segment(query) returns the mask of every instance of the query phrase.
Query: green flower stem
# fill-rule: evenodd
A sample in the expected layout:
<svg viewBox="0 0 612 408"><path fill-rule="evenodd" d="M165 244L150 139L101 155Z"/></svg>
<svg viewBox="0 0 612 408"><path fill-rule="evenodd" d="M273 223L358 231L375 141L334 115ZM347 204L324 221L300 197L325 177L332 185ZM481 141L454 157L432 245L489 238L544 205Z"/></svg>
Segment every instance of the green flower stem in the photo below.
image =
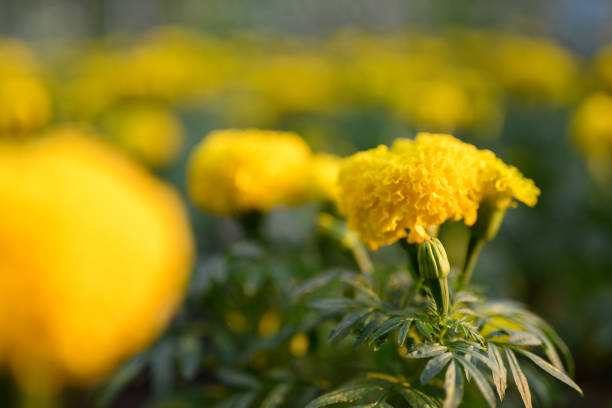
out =
<svg viewBox="0 0 612 408"><path fill-rule="evenodd" d="M420 280L420 276L418 274L418 247L416 244L412 244L408 243L404 238L399 241L400 245L405 251L408 255L411 264L408 269L414 281L417 282Z"/></svg>
<svg viewBox="0 0 612 408"><path fill-rule="evenodd" d="M462 270L460 274L457 278L456 285L456 290L458 291L464 289L468 285L474 270L479 255L487 240L482 238L477 238L472 234L469 241L466 256Z"/></svg>
<svg viewBox="0 0 612 408"><path fill-rule="evenodd" d="M360 270L364 274L370 275L374 272L374 267L372 262L365 247L360 241L355 241L351 246L351 251Z"/></svg>
<svg viewBox="0 0 612 408"><path fill-rule="evenodd" d="M257 211L251 211L242 214L237 218L244 232L246 238L254 240L257 240L261 238L261 226L263 222L264 216L263 212Z"/></svg>

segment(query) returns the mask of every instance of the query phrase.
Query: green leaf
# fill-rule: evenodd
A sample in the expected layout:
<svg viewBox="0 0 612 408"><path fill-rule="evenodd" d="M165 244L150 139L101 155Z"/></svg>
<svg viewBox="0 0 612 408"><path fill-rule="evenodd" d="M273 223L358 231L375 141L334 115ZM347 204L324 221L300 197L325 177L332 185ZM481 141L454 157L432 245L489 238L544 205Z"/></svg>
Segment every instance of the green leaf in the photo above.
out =
<svg viewBox="0 0 612 408"><path fill-rule="evenodd" d="M430 324L421 320L415 320L416 326L419 330L428 340L432 341L433 339L433 329Z"/></svg>
<svg viewBox="0 0 612 408"><path fill-rule="evenodd" d="M362 282L356 279L343 279L343 282L356 288L359 292L365 296L367 302L375 306L380 304L380 298L372 289Z"/></svg>
<svg viewBox="0 0 612 408"><path fill-rule="evenodd" d="M510 336L506 341L506 343L511 344L517 346L538 346L542 344L542 342L537 336L533 334L528 332L518 331L511 331Z"/></svg>
<svg viewBox="0 0 612 408"><path fill-rule="evenodd" d="M153 392L156 398L164 397L172 392L174 385L174 343L168 339L166 339L157 344L153 349L151 353L151 375Z"/></svg>
<svg viewBox="0 0 612 408"><path fill-rule="evenodd" d="M488 343L488 354L491 364L495 364L497 366L497 370L492 371L494 381L500 400L504 397L507 386L507 373L503 359L497 347L492 343Z"/></svg>
<svg viewBox="0 0 612 408"><path fill-rule="evenodd" d="M260 382L255 377L250 374L241 372L226 368L222 368L217 371L217 376L222 383L233 386L237 387L246 388L256 388L260 386Z"/></svg>
<svg viewBox="0 0 612 408"><path fill-rule="evenodd" d="M337 270L331 270L331 271L318 275L312 278L306 280L301 283L293 290L292 294L292 298L298 298L319 288L325 286L340 275L341 272Z"/></svg>
<svg viewBox="0 0 612 408"><path fill-rule="evenodd" d="M345 337L348 333L351 327L363 318L374 309L370 308L368 309L361 309L348 313L330 333L328 337L328 342L338 337L340 338Z"/></svg>
<svg viewBox="0 0 612 408"><path fill-rule="evenodd" d="M518 389L524 404L526 408L532 408L531 394L529 388L527 380L519 365L515 355L508 347L504 347L505 352L508 362L510 368L513 376L514 381Z"/></svg>
<svg viewBox="0 0 612 408"><path fill-rule="evenodd" d="M256 393L251 391L252 392L246 392L233 395L226 399L215 405L215 408L248 408L251 404L256 396Z"/></svg>
<svg viewBox="0 0 612 408"><path fill-rule="evenodd" d="M134 357L124 364L119 369L104 386L101 390L99 395L96 399L96 406L105 407L111 404L115 398L127 384L135 378L144 368L149 361L149 356L146 354L141 354Z"/></svg>
<svg viewBox="0 0 612 408"><path fill-rule="evenodd" d="M568 385L574 389L583 396L583 392L581 389L571 378L561 371L537 355L526 350L517 349L516 351L526 356L538 366L552 376L563 382Z"/></svg>
<svg viewBox="0 0 612 408"><path fill-rule="evenodd" d="M441 345L437 343L419 343L413 345L405 357L412 358L427 358L436 356L443 353L447 351L447 347Z"/></svg>
<svg viewBox="0 0 612 408"><path fill-rule="evenodd" d="M420 378L421 384L426 384L432 380L446 365L450 361L452 357L452 353L447 352L429 360L422 372Z"/></svg>
<svg viewBox="0 0 612 408"><path fill-rule="evenodd" d="M362 399L366 397L371 397L375 394L385 390L381 385L369 383L360 383L343 387L339 389L323 395L310 402L305 408L316 408L325 407L333 404L354 402Z"/></svg>
<svg viewBox="0 0 612 408"><path fill-rule="evenodd" d="M458 358L460 362L464 367L465 370L470 373L472 379L473 378L481 393L490 407L495 408L496 402L495 395L485 377L477 367L460 355Z"/></svg>
<svg viewBox="0 0 612 408"><path fill-rule="evenodd" d="M419 390L407 387L401 387L398 391L401 396L414 408L439 408L440 404L434 399L423 392Z"/></svg>
<svg viewBox="0 0 612 408"><path fill-rule="evenodd" d="M409 330L413 321L412 319L405 321L401 326L398 332L398 342L401 347L405 342L409 333Z"/></svg>
<svg viewBox="0 0 612 408"><path fill-rule="evenodd" d="M443 407L446 408L457 408L461 402L463 395L463 376L455 361L451 361L446 371L444 386L446 394Z"/></svg>
<svg viewBox="0 0 612 408"><path fill-rule="evenodd" d="M327 310L333 310L352 309L361 307L366 306L352 299L346 298L329 298L325 299L321 299L313 302L309 305L313 308Z"/></svg>
<svg viewBox="0 0 612 408"><path fill-rule="evenodd" d="M373 333L380 324L380 318L374 318L374 319L367 323L359 335L358 335L354 345L354 349L360 346L365 340L367 338Z"/></svg>
<svg viewBox="0 0 612 408"><path fill-rule="evenodd" d="M275 408L281 406L285 401L285 399L291 388L291 383L281 383L276 386L270 391L261 404L259 408Z"/></svg>
<svg viewBox="0 0 612 408"><path fill-rule="evenodd" d="M184 379L191 380L196 376L200 367L202 354L201 345L196 335L191 333L183 336L179 339L177 346L177 358L179 369Z"/></svg>
<svg viewBox="0 0 612 408"><path fill-rule="evenodd" d="M406 320L401 317L394 317L389 319L388 319L377 329L372 334L369 338L369 343L373 343L379 338L383 336L399 326Z"/></svg>

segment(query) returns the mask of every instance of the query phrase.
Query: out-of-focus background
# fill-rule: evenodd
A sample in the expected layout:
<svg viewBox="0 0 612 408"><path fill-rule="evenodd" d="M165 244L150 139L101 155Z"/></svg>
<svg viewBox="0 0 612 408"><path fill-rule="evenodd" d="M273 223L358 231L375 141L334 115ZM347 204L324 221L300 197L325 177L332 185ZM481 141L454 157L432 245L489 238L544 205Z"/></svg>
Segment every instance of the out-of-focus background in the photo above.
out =
<svg viewBox="0 0 612 408"><path fill-rule="evenodd" d="M612 204L612 2L606 0L564 1L460 1L340 0L336 1L140 0L0 0L0 128L7 133L41 132L56 124L77 123L100 134L184 192L185 164L190 148L212 129L256 127L297 131L315 151L345 155L423 131L451 133L481 148L488 148L533 179L543 192L535 209L522 207L508 212L499 237L483 253L474 278L491 297L507 297L523 302L553 325L567 342L576 359L576 381L585 389L584 399L568 393L569 400L553 400L556 406L612 407ZM309 207L277 212L268 218L268 234L286 247L311 249L315 210ZM238 233L230 221L191 211L200 259L234 242ZM3 99L23 98L19 122L4 120ZM392 262L397 253L390 248L374 255L382 262ZM460 225L443 231L450 237L466 233ZM22 86L9 86L19 76ZM450 245L450 255L462 251Z"/></svg>

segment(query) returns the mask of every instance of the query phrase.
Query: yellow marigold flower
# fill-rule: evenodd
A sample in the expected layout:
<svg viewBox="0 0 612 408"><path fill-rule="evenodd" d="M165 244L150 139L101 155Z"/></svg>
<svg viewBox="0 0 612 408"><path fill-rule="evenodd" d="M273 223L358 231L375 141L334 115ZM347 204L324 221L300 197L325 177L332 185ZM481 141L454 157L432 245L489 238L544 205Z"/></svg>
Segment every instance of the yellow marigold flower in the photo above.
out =
<svg viewBox="0 0 612 408"><path fill-rule="evenodd" d="M0 134L19 134L28 132L39 128L46 124L51 114L51 102L47 90L40 80L30 76L12 76L10 77L0 78Z"/></svg>
<svg viewBox="0 0 612 408"><path fill-rule="evenodd" d="M516 167L507 165L490 151L485 150L480 152L483 162L483 167L480 175L481 195L481 201L485 201L497 208L503 209L515 205L513 199L520 201L531 207L535 206L541 191L535 184L533 180L525 178L522 174Z"/></svg>
<svg viewBox="0 0 612 408"><path fill-rule="evenodd" d="M311 153L307 144L296 133L249 129L247 130L223 130L211 132L192 152L188 166L188 186L190 195L195 204L204 210L219 215L233 215L253 210L266 211L281 205L294 205L304 200L303 180L309 169Z"/></svg>
<svg viewBox="0 0 612 408"><path fill-rule="evenodd" d="M612 44L609 44L597 52L597 55L595 59L595 70L599 78L607 90L612 90Z"/></svg>
<svg viewBox="0 0 612 408"><path fill-rule="evenodd" d="M0 140L0 363L9 365L23 387L33 387L43 380L48 392L66 383L88 383L99 380L122 361L151 343L168 322L181 299L193 258L193 242L185 210L176 193L130 161L77 129L62 129L38 139L23 142Z"/></svg>
<svg viewBox="0 0 612 408"><path fill-rule="evenodd" d="M118 144L129 153L141 161L152 167L162 167L171 163L179 154L184 141L183 128L179 119L169 110L160 106L152 105L139 105L132 107L121 107L115 112L110 114L107 120L108 131Z"/></svg>
<svg viewBox="0 0 612 408"><path fill-rule="evenodd" d="M597 92L587 97L579 106L574 114L571 126L571 130L574 140L577 145L587 157L591 169L596 175L606 178L612 174L612 97L602 92Z"/></svg>
<svg viewBox="0 0 612 408"><path fill-rule="evenodd" d="M483 200L491 201L498 206L509 206L513 197L534 205L539 191L530 180L526 180L515 168L507 166L488 151L482 151L449 135L420 133L414 141L407 139L398 139L390 149L384 146L358 153L345 160L339 175L338 207L346 215L349 227L357 232L362 240L374 249L405 237L411 242L422 242L429 238L428 228L439 225L448 220L463 220L469 226L476 221L478 207Z"/></svg>
<svg viewBox="0 0 612 408"><path fill-rule="evenodd" d="M267 310L262 316L258 324L258 332L261 337L266 338L270 338L275 336L278 332L280 328L281 324L281 318L278 312L274 310Z"/></svg>

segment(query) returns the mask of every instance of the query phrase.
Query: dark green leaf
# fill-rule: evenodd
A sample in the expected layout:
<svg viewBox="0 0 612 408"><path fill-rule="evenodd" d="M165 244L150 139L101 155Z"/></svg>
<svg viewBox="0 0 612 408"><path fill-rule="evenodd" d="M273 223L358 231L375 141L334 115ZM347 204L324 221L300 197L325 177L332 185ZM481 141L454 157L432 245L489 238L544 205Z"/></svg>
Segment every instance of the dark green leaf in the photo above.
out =
<svg viewBox="0 0 612 408"><path fill-rule="evenodd" d="M461 402L463 395L463 376L460 369L454 361L451 361L446 372L444 386L446 394L443 407L446 408L457 408Z"/></svg>
<svg viewBox="0 0 612 408"><path fill-rule="evenodd" d="M531 394L527 380L519 365L515 355L508 347L504 347L505 352L508 362L511 371L513 376L514 381L518 389L524 404L526 408L532 408Z"/></svg>
<svg viewBox="0 0 612 408"><path fill-rule="evenodd" d="M237 387L246 388L256 388L260 386L260 382L253 376L249 374L225 368L222 368L217 371L217 375L220 381L225 384Z"/></svg>
<svg viewBox="0 0 612 408"><path fill-rule="evenodd" d="M177 349L177 358L180 371L184 379L191 380L196 376L201 362L201 353L202 355L201 345L197 337L191 333L186 335L182 336L178 342Z"/></svg>
<svg viewBox="0 0 612 408"><path fill-rule="evenodd" d="M398 342L400 346L404 344L409 333L409 330L413 321L412 319L405 321L401 326L398 332Z"/></svg>
<svg viewBox="0 0 612 408"><path fill-rule="evenodd" d="M563 382L573 388L579 393L583 395L581 388L570 378L564 373L540 357L526 350L517 349L517 351L527 357L543 370L552 376Z"/></svg>
<svg viewBox="0 0 612 408"><path fill-rule="evenodd" d="M379 326L380 322L379 318L374 318L374 319L367 323L359 335L358 335L354 345L355 348L359 347Z"/></svg>
<svg viewBox="0 0 612 408"><path fill-rule="evenodd" d="M401 317L394 317L385 321L369 338L369 343L374 343L379 337L383 336L399 326L406 320Z"/></svg>
<svg viewBox="0 0 612 408"><path fill-rule="evenodd" d="M345 336L349 331L352 326L358 322L368 314L372 311L371 307L370 309L361 309L348 313L330 333L328 337L328 342L338 337L341 338Z"/></svg>
<svg viewBox="0 0 612 408"><path fill-rule="evenodd" d="M401 396L414 408L439 408L440 404L434 399L423 392L419 390L408 387L401 387L398 391Z"/></svg>
<svg viewBox="0 0 612 408"><path fill-rule="evenodd" d="M149 360L149 356L146 354L140 354L131 359L121 367L119 369L104 386L101 390L96 403L97 406L102 407L108 406L128 383L134 379L143 369Z"/></svg>
<svg viewBox="0 0 612 408"><path fill-rule="evenodd" d="M432 341L433 339L433 329L430 324L425 322L421 320L415 320L416 326L421 333L429 340Z"/></svg>
<svg viewBox="0 0 612 408"><path fill-rule="evenodd" d="M360 383L343 387L335 391L330 392L319 397L309 403L305 408L318 408L340 403L348 403L357 401L367 397L372 397L376 394L384 390L384 389L381 385L369 383Z"/></svg>
<svg viewBox="0 0 612 408"><path fill-rule="evenodd" d="M368 306L349 298L330 298L326 299L322 299L312 302L310 306L317 309L332 310L353 309L366 306Z"/></svg>
<svg viewBox="0 0 612 408"><path fill-rule="evenodd" d="M446 365L450 361L452 357L451 353L447 352L429 360L422 372L420 378L421 384L426 384L434 378Z"/></svg>
<svg viewBox="0 0 612 408"><path fill-rule="evenodd" d="M151 372L153 393L158 398L168 395L172 390L174 386L174 345L172 341L168 340L163 340L155 346L151 354Z"/></svg>

